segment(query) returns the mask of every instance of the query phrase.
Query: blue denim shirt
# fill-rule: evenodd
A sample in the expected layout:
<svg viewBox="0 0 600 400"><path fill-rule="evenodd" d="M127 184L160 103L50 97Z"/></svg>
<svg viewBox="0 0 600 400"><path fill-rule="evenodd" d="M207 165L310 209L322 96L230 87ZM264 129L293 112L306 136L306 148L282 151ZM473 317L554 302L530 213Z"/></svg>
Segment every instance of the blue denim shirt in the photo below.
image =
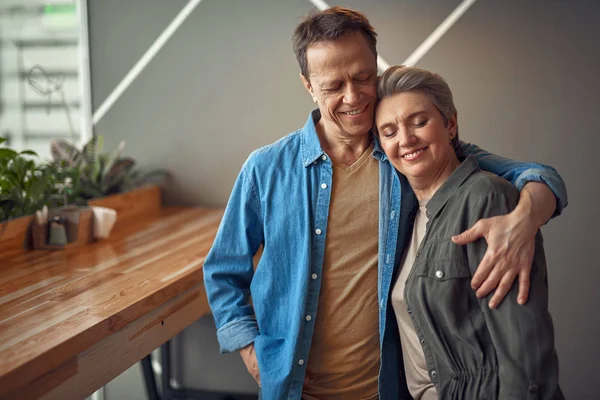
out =
<svg viewBox="0 0 600 400"><path fill-rule="evenodd" d="M315 109L304 127L267 146L253 152L243 166L234 186L213 246L206 259L204 267L204 279L209 302L215 320L221 352L233 352L254 342L261 377L262 397L266 399L300 399L317 310L326 239L333 169L331 161L320 145L315 126L321 114ZM400 397L399 374L401 373L396 328L387 322L392 311L389 301L390 289L394 271L403 250L402 236L410 231L403 202L414 197L409 185L401 180L376 140L373 156L380 161L379 268L381 366L380 371L380 399L396 399ZM558 197L557 213L566 205L566 189L558 174L550 167L532 163L520 163L489 154L473 145L464 145L465 152L475 156L483 169L499 174L521 189L528 180L546 182ZM262 244L263 253L255 270L252 259Z"/></svg>

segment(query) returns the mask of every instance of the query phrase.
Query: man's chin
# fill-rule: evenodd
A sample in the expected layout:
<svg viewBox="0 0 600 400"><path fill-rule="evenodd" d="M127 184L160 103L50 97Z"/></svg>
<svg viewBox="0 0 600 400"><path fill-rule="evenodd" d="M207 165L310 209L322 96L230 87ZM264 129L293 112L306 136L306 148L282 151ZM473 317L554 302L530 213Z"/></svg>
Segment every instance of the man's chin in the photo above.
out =
<svg viewBox="0 0 600 400"><path fill-rule="evenodd" d="M346 131L349 135L353 136L357 136L366 135L370 134L372 126L367 124L362 124L360 125L347 127Z"/></svg>

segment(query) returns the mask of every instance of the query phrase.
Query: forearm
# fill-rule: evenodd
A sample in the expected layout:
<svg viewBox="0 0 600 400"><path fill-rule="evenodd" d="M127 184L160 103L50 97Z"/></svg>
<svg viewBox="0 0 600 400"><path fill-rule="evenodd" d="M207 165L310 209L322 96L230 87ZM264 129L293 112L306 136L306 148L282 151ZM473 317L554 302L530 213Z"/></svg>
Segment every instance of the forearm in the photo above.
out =
<svg viewBox="0 0 600 400"><path fill-rule="evenodd" d="M538 182L528 182L521 191L519 201L517 206L513 212L515 216L520 219L529 221L535 227L535 231L547 223L555 212L557 204L556 197L552 191L546 184Z"/></svg>
<svg viewBox="0 0 600 400"><path fill-rule="evenodd" d="M550 166L538 163L530 162L521 162L513 160L490 153L480 148L475 145L461 142L462 148L465 155L470 155L475 157L480 165L481 169L498 175L509 181L520 191L527 185L532 182L537 182L545 184L549 190L553 192L554 196L552 209L553 213L548 217L543 218L545 223L552 217L557 217L568 204L568 198L566 186L564 182L556 170ZM538 213L536 208L537 217L541 218L546 213ZM538 204L534 198L534 205Z"/></svg>

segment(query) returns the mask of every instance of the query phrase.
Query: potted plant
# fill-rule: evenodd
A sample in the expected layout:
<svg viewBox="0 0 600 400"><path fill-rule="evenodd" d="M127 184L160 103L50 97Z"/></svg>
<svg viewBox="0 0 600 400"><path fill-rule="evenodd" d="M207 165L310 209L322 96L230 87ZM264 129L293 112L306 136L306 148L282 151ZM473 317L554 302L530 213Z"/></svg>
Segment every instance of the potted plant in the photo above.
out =
<svg viewBox="0 0 600 400"><path fill-rule="evenodd" d="M89 200L127 192L144 185L161 182L166 178L167 172L161 169L144 172L135 168L137 162L129 157L121 157L126 141L122 141L116 150L105 152L103 146L103 136L95 135L80 150L74 145L65 139L56 139L51 142L51 152L56 170L73 179L73 194L78 204L85 204Z"/></svg>

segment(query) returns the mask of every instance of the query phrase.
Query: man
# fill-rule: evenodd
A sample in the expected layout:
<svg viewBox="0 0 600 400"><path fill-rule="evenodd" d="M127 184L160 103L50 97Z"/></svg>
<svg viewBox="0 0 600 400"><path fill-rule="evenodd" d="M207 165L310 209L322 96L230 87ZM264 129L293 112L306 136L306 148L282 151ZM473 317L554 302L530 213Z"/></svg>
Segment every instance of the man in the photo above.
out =
<svg viewBox="0 0 600 400"><path fill-rule="evenodd" d="M376 32L361 13L337 7L309 15L296 29L293 37L294 49L300 65L302 82L317 105L303 128L251 154L238 176L215 242L204 264L204 278L222 352L239 351L248 369L260 386L263 399L409 399L401 374L395 316L389 304L390 286L394 279L410 226L405 205L415 196L403 183L370 132L376 100ZM475 146L462 144L464 152L475 155L483 169L503 175L522 191L518 208L507 216L482 221L454 241L461 244L485 236L490 248L472 281L479 297L497 288L489 306L497 306L519 274L521 304L526 300L535 231L567 203L563 182L553 169L532 163L519 163L485 153ZM252 259L262 245L264 250L255 271Z"/></svg>

